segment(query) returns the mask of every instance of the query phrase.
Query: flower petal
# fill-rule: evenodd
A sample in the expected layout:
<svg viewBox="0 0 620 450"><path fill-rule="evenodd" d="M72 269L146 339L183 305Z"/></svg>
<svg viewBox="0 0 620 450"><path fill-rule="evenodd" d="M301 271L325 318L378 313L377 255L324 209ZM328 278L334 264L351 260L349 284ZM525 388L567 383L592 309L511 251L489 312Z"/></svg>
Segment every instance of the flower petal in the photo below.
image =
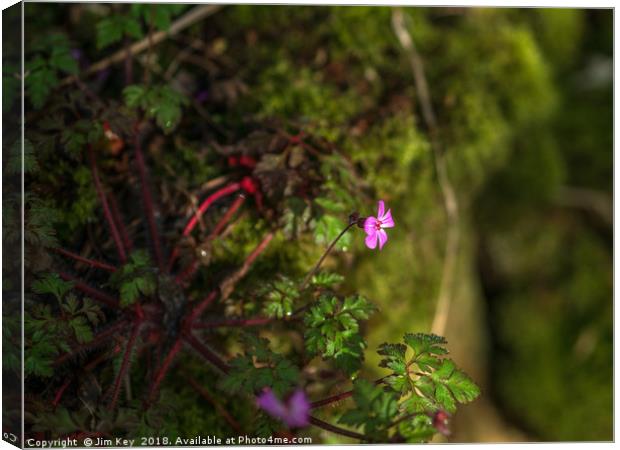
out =
<svg viewBox="0 0 620 450"><path fill-rule="evenodd" d="M391 213L391 209L387 211L387 212L384 216L379 218L381 222L381 227L384 228L389 228L394 227L394 222Z"/></svg>
<svg viewBox="0 0 620 450"><path fill-rule="evenodd" d="M380 250L381 250L388 239L387 233L382 229L380 229L376 234L376 235L378 238L379 242L379 246Z"/></svg>
<svg viewBox="0 0 620 450"><path fill-rule="evenodd" d="M383 199L378 201L378 207L377 216L381 221L381 218L384 214L385 207Z"/></svg>
<svg viewBox="0 0 620 450"><path fill-rule="evenodd" d="M310 404L303 390L299 389L298 388L288 400L288 406L289 412L287 417L285 420L288 426L293 428L306 426L309 424L308 417L310 408Z"/></svg>
<svg viewBox="0 0 620 450"><path fill-rule="evenodd" d="M378 234L375 229L375 232L371 233L369 233L365 240L365 243L368 248L372 249L376 248L377 242L377 234Z"/></svg>
<svg viewBox="0 0 620 450"><path fill-rule="evenodd" d="M374 216L370 216L365 220L364 225L364 230L368 235L376 233L376 226L377 220Z"/></svg>
<svg viewBox="0 0 620 450"><path fill-rule="evenodd" d="M284 419L287 417L287 410L285 406L275 395L272 390L268 389L262 393L258 396L257 401L258 406L265 411L275 418Z"/></svg>

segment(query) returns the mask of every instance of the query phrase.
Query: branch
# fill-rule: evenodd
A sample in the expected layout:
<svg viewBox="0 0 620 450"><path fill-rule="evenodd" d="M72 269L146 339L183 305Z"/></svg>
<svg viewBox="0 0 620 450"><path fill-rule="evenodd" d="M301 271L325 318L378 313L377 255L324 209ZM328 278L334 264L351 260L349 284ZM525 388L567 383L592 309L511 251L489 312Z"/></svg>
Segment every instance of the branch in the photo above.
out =
<svg viewBox="0 0 620 450"><path fill-rule="evenodd" d="M123 264L126 260L126 253L121 240L120 236L113 219L112 214L105 195L103 189L101 182L99 178L94 150L92 145L88 145L88 151L92 174L96 190L103 207L105 217L110 228L120 259Z"/></svg>
<svg viewBox="0 0 620 450"><path fill-rule="evenodd" d="M223 327L247 327L264 325L272 322L296 320L299 319L287 318L280 319L273 317L250 317L252 318L230 319L226 319L209 322L204 322L195 324L191 327L194 329L207 329Z"/></svg>
<svg viewBox="0 0 620 450"><path fill-rule="evenodd" d="M79 75L67 77L61 83L61 87L75 82L80 76L83 77L96 73L124 60L130 55L135 56L140 53L149 48L149 39L153 46L158 44L168 38L177 34L184 29L215 13L221 9L224 5L201 5L193 9L175 21L170 27L168 31L160 31L135 43L128 48L124 48L92 65Z"/></svg>
<svg viewBox="0 0 620 450"><path fill-rule="evenodd" d="M227 211L220 219L213 230L205 240L205 244L215 239L222 231L237 210L241 207L245 200L245 194L239 194ZM176 280L180 283L185 283L193 276L198 268L198 261L195 257L190 264L177 275Z"/></svg>
<svg viewBox="0 0 620 450"><path fill-rule="evenodd" d="M177 353L182 349L183 341L179 336L175 342L172 347L154 378L153 383L150 388L147 400L151 401L159 386L160 385L169 369L172 362Z"/></svg>
<svg viewBox="0 0 620 450"><path fill-rule="evenodd" d="M309 420L311 424L318 427L331 432L362 441L369 441L370 439L362 434L350 431L343 428L332 425L310 415Z"/></svg>
<svg viewBox="0 0 620 450"><path fill-rule="evenodd" d="M226 186L217 190L205 199L200 205L198 209L188 222L184 228L182 235L184 237L188 236L196 225L201 217L213 203L222 197L238 191L241 187L240 183L235 182L229 184ZM179 253L179 245L176 245L172 252L167 265L168 270L170 271Z"/></svg>
<svg viewBox="0 0 620 450"><path fill-rule="evenodd" d="M246 275L254 261L265 249L273 238L275 234L270 230L256 248L248 255L241 268L222 281L219 287L221 292L221 300L223 301L227 299L234 290L237 283Z"/></svg>
<svg viewBox="0 0 620 450"><path fill-rule="evenodd" d="M139 125L136 123L134 131L134 146L136 157L136 161L142 189L142 197L147 217L147 221L152 242L155 260L160 271L163 271L164 267L161 243L155 220L152 196L148 183L148 174L141 147Z"/></svg>
<svg viewBox="0 0 620 450"><path fill-rule="evenodd" d="M313 275L318 271L321 265L324 260L328 255L335 245L342 237L352 226L356 225L357 222L351 222L350 222L331 243L319 260L310 272L306 276L300 286L300 290L304 289L310 280Z"/></svg>
<svg viewBox="0 0 620 450"><path fill-rule="evenodd" d="M425 124L428 130L439 184L441 190L447 217L448 226L442 276L436 310L432 326L432 332L439 335L444 335L451 302L457 260L460 244L459 215L458 201L448 174L445 158L438 136L438 127L422 62L411 36L405 27L403 11L399 8L395 8L392 13L392 23L393 29L401 45L407 54L413 75L416 90Z"/></svg>
<svg viewBox="0 0 620 450"><path fill-rule="evenodd" d="M132 353L142 322L140 319L137 319L127 343L123 360L115 381L113 389L112 396L109 406L110 411L114 409L120 392L121 384L129 367Z"/></svg>
<svg viewBox="0 0 620 450"><path fill-rule="evenodd" d="M89 259L61 248L52 248L57 253L93 267L102 269L110 272L114 272L117 270L114 266L98 261Z"/></svg>
<svg viewBox="0 0 620 450"><path fill-rule="evenodd" d="M60 365L80 351L92 348L102 343L111 338L118 332L125 327L126 323L126 319L121 319L120 321L95 335L91 341L87 343L77 346L71 349L71 351L59 356L54 362L54 366Z"/></svg>
<svg viewBox="0 0 620 450"><path fill-rule="evenodd" d="M74 288L84 293L90 297L113 308L118 308L120 302L115 298L86 284L75 277L67 273L63 272L59 272L59 276L66 281L74 282Z"/></svg>
<svg viewBox="0 0 620 450"><path fill-rule="evenodd" d="M197 339L193 334L187 332L183 334L183 336L187 343L191 346L202 356L209 362L225 374L228 374L230 370L230 366L222 359L216 354L212 351L204 344Z"/></svg>
<svg viewBox="0 0 620 450"><path fill-rule="evenodd" d="M350 397L353 395L353 391L351 390L329 397L322 400L316 401L311 403L310 408L313 409L319 408L326 405L340 401ZM374 384L377 385L381 384L389 376L385 376L376 380L375 380Z"/></svg>
<svg viewBox="0 0 620 450"><path fill-rule="evenodd" d="M214 406L217 411L238 434L243 434L241 427L238 423L228 412L209 392L205 387L201 385L194 379L189 376L184 377L192 387L203 397L210 403Z"/></svg>
<svg viewBox="0 0 620 450"><path fill-rule="evenodd" d="M131 252L133 245L128 235L117 204L114 194L111 191L108 196L109 203L113 219L116 224L122 239L124 245L127 252Z"/></svg>

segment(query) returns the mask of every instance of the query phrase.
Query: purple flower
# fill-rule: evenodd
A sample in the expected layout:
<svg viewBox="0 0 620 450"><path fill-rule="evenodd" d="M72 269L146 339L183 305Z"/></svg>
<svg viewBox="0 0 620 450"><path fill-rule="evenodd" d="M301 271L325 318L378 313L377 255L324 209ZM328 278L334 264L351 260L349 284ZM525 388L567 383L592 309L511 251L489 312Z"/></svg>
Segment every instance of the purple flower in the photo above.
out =
<svg viewBox="0 0 620 450"><path fill-rule="evenodd" d="M303 390L298 389L284 402L277 398L271 389L267 388L258 396L257 401L258 406L272 416L283 421L288 426L291 428L303 427L309 424L308 419L310 404Z"/></svg>
<svg viewBox="0 0 620 450"><path fill-rule="evenodd" d="M364 223L364 230L367 235L365 242L366 246L371 249L375 249L378 241L380 251L388 239L387 232L383 229L394 227L394 222L391 214L391 210L385 211L384 201L380 200L378 203L377 217L369 216Z"/></svg>

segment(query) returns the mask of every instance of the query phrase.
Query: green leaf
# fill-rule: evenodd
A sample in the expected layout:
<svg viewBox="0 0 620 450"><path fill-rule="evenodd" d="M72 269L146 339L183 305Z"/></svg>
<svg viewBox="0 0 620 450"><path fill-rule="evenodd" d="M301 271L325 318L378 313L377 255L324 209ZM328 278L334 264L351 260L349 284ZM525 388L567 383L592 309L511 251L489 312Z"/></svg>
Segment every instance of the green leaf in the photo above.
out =
<svg viewBox="0 0 620 450"><path fill-rule="evenodd" d="M74 332L76 340L81 344L90 342L93 338L93 334L91 329L85 317L79 316L72 319L69 323Z"/></svg>
<svg viewBox="0 0 620 450"><path fill-rule="evenodd" d="M446 410L451 413L454 413L456 409L456 404L452 395L449 390L445 385L441 384L436 385L435 395L436 401Z"/></svg>
<svg viewBox="0 0 620 450"><path fill-rule="evenodd" d="M110 16L99 21L96 26L96 36L97 48L100 50L108 46L121 40L123 36L124 28L123 18L116 16Z"/></svg>
<svg viewBox="0 0 620 450"><path fill-rule="evenodd" d="M38 169L38 164L35 157L33 145L29 140L25 139L23 147L23 155L22 152L22 146L20 145L21 141L17 140L11 147L10 157L6 167L7 173L14 174L18 174L22 172L22 155L23 157L23 169L24 173L35 173Z"/></svg>
<svg viewBox="0 0 620 450"><path fill-rule="evenodd" d="M422 443L430 441L433 436L436 432L435 428L433 427L431 418L424 414L414 416L411 420L406 420L401 422L398 427L399 434L400 434L405 438L408 443Z"/></svg>
<svg viewBox="0 0 620 450"><path fill-rule="evenodd" d="M59 302L64 296L73 286L72 282L62 280L57 273L48 273L42 278L32 283L32 291L38 294L53 294Z"/></svg>
<svg viewBox="0 0 620 450"><path fill-rule="evenodd" d="M408 333L404 336L404 340L407 345L413 349L416 356L424 353L428 353L436 355L441 355L447 353L447 350L442 346L447 344L446 338L432 334L415 333L417 334Z"/></svg>
<svg viewBox="0 0 620 450"><path fill-rule="evenodd" d="M58 83L58 79L54 70L44 66L30 72L25 79L25 87L30 98L31 103L35 109L40 109L45 103L49 95Z"/></svg>
<svg viewBox="0 0 620 450"><path fill-rule="evenodd" d="M322 294L313 306L309 308L304 317L304 322L306 326L305 341L307 351L311 354L319 354L324 358L333 359L337 367L345 371L349 375L358 370L361 364L366 343L359 333L359 320L367 319L371 312L375 310L374 306L363 297L359 296L348 296L341 302L335 295Z"/></svg>
<svg viewBox="0 0 620 450"><path fill-rule="evenodd" d="M72 56L68 48L55 47L52 52L49 62L50 66L67 73L72 74L76 74L78 71L78 65L76 60Z"/></svg>
<svg viewBox="0 0 620 450"><path fill-rule="evenodd" d="M134 108L138 107L144 110L147 116L154 119L159 126L167 133L171 132L178 124L181 120L182 106L188 103L188 99L183 95L177 91L166 85L155 86L148 88L137 85L132 85L124 88L123 95L127 106Z"/></svg>
<svg viewBox="0 0 620 450"><path fill-rule="evenodd" d="M332 243L347 225L342 219L334 216L325 214L315 221L314 232L314 237L316 244L326 246ZM351 238L350 233L345 233L339 240L336 245L336 248L342 250L350 246Z"/></svg>
<svg viewBox="0 0 620 450"><path fill-rule="evenodd" d="M446 382L446 386L450 389L456 400L461 403L467 403L476 399L480 394L480 389L465 373L459 370L455 370Z"/></svg>
<svg viewBox="0 0 620 450"><path fill-rule="evenodd" d="M352 426L363 427L365 434L373 437L373 439L378 440L387 436L387 429L392 423L398 412L398 405L397 398L392 392L387 392L380 387L366 380L359 379L354 382L353 393L353 398L356 408L346 411L340 419L339 423Z"/></svg>
<svg viewBox="0 0 620 450"><path fill-rule="evenodd" d="M322 288L331 288L340 283L344 280L344 276L336 273L326 272L320 272L312 276L310 283L314 286Z"/></svg>
<svg viewBox="0 0 620 450"><path fill-rule="evenodd" d="M244 335L245 353L236 357L229 363L230 367L230 373L220 381L220 387L226 391L232 393L242 392L252 395L269 386L277 396L281 397L289 393L299 382L299 372L296 366L284 357L270 350L268 346L268 341L251 334Z"/></svg>
<svg viewBox="0 0 620 450"><path fill-rule="evenodd" d="M123 91L123 95L126 105L133 108L142 106L146 91L145 87L141 85L130 85L125 87Z"/></svg>
<svg viewBox="0 0 620 450"><path fill-rule="evenodd" d="M157 287L157 279L155 271L152 267L147 254L143 251L135 251L130 256L127 263L114 273L110 279L110 284L120 290L120 304L124 307L132 304L136 302L141 295L152 295L155 291Z"/></svg>

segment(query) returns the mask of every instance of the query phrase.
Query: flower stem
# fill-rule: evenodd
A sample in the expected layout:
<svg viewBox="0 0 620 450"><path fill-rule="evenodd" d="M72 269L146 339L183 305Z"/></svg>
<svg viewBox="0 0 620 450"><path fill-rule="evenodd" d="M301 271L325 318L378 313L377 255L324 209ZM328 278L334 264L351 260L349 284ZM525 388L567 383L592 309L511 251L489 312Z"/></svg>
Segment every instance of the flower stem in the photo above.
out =
<svg viewBox="0 0 620 450"><path fill-rule="evenodd" d="M336 402L343 400L352 396L354 391L350 390L345 392L328 397L324 399L313 402L310 405L310 409L315 409ZM375 380L374 385L379 385L388 377L386 376Z"/></svg>
<svg viewBox="0 0 620 450"><path fill-rule="evenodd" d="M302 290L306 287L312 276L316 274L324 260L328 255L335 245L342 237L352 226L356 225L356 222L350 222L339 234L332 242L329 246L316 264L310 272L306 276L300 286L300 290Z"/></svg>
<svg viewBox="0 0 620 450"><path fill-rule="evenodd" d="M321 420L310 415L309 420L311 424L318 427L331 432L362 441L369 441L369 438L359 433L353 432L340 427L335 426Z"/></svg>

